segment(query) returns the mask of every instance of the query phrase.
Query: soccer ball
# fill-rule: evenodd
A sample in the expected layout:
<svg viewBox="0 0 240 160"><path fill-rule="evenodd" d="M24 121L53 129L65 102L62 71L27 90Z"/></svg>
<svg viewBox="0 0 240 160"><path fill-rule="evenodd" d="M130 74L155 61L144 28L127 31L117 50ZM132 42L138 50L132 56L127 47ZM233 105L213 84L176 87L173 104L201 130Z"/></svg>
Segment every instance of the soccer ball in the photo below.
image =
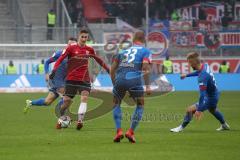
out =
<svg viewBox="0 0 240 160"><path fill-rule="evenodd" d="M62 116L58 119L58 123L61 124L61 128L68 128L70 126L71 122L71 118L68 116Z"/></svg>

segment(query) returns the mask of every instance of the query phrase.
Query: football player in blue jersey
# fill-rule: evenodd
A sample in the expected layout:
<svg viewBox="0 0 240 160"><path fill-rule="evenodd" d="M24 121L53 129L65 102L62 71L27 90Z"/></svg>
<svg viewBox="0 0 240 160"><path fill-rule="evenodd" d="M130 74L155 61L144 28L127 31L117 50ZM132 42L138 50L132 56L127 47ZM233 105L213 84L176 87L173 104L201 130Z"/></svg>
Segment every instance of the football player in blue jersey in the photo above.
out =
<svg viewBox="0 0 240 160"><path fill-rule="evenodd" d="M181 132L190 122L194 114L197 120L201 119L202 116L204 111L207 110L220 122L221 126L217 130L217 131L228 130L230 129L229 125L226 123L224 118L221 112L217 109L217 105L219 98L219 93L214 76L208 64L204 63L201 63L201 61L199 57L199 53L193 52L188 54L187 59L188 62L191 67L196 71L192 73L187 74L183 74L181 75L181 79L188 77L198 76L198 80L199 90L200 94L198 103L195 104L189 107L188 108L182 124L179 126L170 130L172 132Z"/></svg>
<svg viewBox="0 0 240 160"><path fill-rule="evenodd" d="M56 62L61 55L62 54L62 50L58 50L60 51L56 51L51 57L46 60L44 65L45 75L45 79L48 84L49 90L47 97L34 100L26 100L26 105L24 108L24 113L27 113L29 109L33 106L44 106L51 105L59 96L64 94L64 88L66 73L67 72L66 67L67 63L67 59L66 59L62 62L60 66L56 72L54 79L49 79L49 65L54 62ZM72 37L68 39L68 44L76 43L77 41L77 39ZM59 103L62 103L62 98L61 98Z"/></svg>
<svg viewBox="0 0 240 160"><path fill-rule="evenodd" d="M121 120L122 116L121 109L120 104L121 106L121 101L124 97L127 91L129 92L130 96L134 99L136 103L136 107L135 111L132 116L130 129L125 133L125 137L128 138L129 142L135 143L136 141L134 136L134 132L138 124L142 117L144 104L144 84L142 81L142 76L144 79L147 95L151 92L149 79L151 58L151 54L149 50L144 47L145 40L145 36L143 32L140 31L135 33L133 40L133 46L127 49L124 49L117 54L113 59L113 63L112 64L110 73L113 85L114 104L113 111L113 117L115 124L117 133L113 141L116 142L120 142L123 137L123 131L121 127Z"/></svg>

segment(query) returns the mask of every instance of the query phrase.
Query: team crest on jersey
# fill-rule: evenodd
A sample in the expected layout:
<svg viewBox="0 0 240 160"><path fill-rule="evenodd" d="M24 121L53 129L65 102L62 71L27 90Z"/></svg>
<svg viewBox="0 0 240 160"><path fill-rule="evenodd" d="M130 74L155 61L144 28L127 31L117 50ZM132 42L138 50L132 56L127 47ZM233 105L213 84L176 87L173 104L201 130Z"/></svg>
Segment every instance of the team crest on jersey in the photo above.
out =
<svg viewBox="0 0 240 160"><path fill-rule="evenodd" d="M148 46L147 44L148 48L152 51L152 54L162 54L166 52L168 48L168 40L166 36L161 32L151 32L150 34L149 32L148 39Z"/></svg>

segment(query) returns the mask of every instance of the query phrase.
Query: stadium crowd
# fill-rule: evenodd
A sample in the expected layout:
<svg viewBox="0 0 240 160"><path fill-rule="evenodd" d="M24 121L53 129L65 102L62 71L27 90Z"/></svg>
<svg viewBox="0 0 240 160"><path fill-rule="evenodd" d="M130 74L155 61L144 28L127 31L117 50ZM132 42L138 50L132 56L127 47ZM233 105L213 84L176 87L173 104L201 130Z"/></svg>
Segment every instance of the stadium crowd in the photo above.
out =
<svg viewBox="0 0 240 160"><path fill-rule="evenodd" d="M144 24L145 10L145 0L137 0L139 1L133 0L124 1L114 0L102 0L102 4L106 12L109 17L118 17L130 24L136 27L140 27ZM207 2L207 0L193 0L189 1L181 0L176 1L174 0L149 0L149 13L150 19L155 19L159 20L172 19L175 13L175 9L188 6L193 5L197 3ZM83 6L81 0L75 0L69 1L65 0L65 2L73 22L73 23L77 23L79 25L83 24L82 23L84 14L83 13ZM213 0L213 2L220 2L224 4L226 11L228 6L233 7L236 1L232 0ZM232 11L228 11L226 15L230 18L228 19L231 20L234 13L233 9ZM206 15L205 17L204 14L200 9L200 19L202 20L206 19ZM179 20L181 19L180 14L178 18Z"/></svg>

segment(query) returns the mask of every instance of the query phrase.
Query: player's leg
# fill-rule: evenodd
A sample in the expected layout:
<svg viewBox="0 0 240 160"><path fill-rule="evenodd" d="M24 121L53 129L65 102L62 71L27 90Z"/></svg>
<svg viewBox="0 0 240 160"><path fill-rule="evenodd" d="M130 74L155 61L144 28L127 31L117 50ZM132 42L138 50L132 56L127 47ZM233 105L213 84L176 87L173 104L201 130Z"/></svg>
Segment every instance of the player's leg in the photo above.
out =
<svg viewBox="0 0 240 160"><path fill-rule="evenodd" d="M116 84L115 85L113 89L113 96L114 94L113 101L113 112L112 112L115 125L116 129L116 134L114 138L114 142L120 142L123 137L123 132L121 126L122 115L121 106L121 101L125 95L126 92L123 86L120 86Z"/></svg>
<svg viewBox="0 0 240 160"><path fill-rule="evenodd" d="M33 100L28 100L26 101L30 101L30 105L37 106L46 106L51 104L58 96L58 94L50 91L47 96L48 97L42 98L41 98Z"/></svg>
<svg viewBox="0 0 240 160"><path fill-rule="evenodd" d="M60 98L57 105L59 107L59 111L61 107L63 104L63 96L65 92L65 81L64 74L63 74L58 71L57 72L57 73L54 78L55 79L49 80L48 85L49 83L49 87L54 88L56 88L56 91L60 97Z"/></svg>
<svg viewBox="0 0 240 160"><path fill-rule="evenodd" d="M65 111L69 108L72 103L72 99L73 97L68 95L64 95L63 98L63 103L60 109L60 116L64 116L65 115Z"/></svg>
<svg viewBox="0 0 240 160"><path fill-rule="evenodd" d="M63 80L61 85L60 86L59 80L58 82L55 78L54 80L49 80L48 83L49 88L49 92L47 96L48 97L42 98L41 98L34 100L26 100L26 107L24 109L24 113L28 113L27 112L30 108L32 106L43 106L50 105L59 95L57 90L63 86L64 82ZM56 83L57 82L59 83ZM62 89L61 90L62 92Z"/></svg>
<svg viewBox="0 0 240 160"><path fill-rule="evenodd" d="M171 132L179 132L183 131L184 128L189 124L192 119L193 116L196 111L197 107L198 104L194 104L194 105L188 107L186 111L186 114L182 123L182 124L175 128L170 129Z"/></svg>
<svg viewBox="0 0 240 160"><path fill-rule="evenodd" d="M130 129L126 132L125 136L129 139L130 142L135 143L136 141L134 135L135 130L139 123L142 118L143 113L144 109L144 91L142 86L137 86L139 87L131 87L129 90L130 96L135 99L136 103L136 108L133 114L132 113Z"/></svg>
<svg viewBox="0 0 240 160"><path fill-rule="evenodd" d="M63 104L63 97L65 90L65 88L63 87L61 87L57 89L57 93L59 94L60 98L57 105L59 107L59 111L60 109Z"/></svg>
<svg viewBox="0 0 240 160"><path fill-rule="evenodd" d="M139 123L142 118L143 113L144 109L144 97L138 97L140 98L136 98L136 101L137 105L135 110L131 118L131 122L130 129L127 129L129 130L125 133L125 137L128 138L129 142L134 143L136 142L136 140L134 136L134 134L135 130Z"/></svg>
<svg viewBox="0 0 240 160"><path fill-rule="evenodd" d="M85 114L86 114L87 108L87 102L89 94L89 92L87 91L82 91L81 94L81 101L78 111L78 118L77 125L76 129L80 130L83 126L83 122Z"/></svg>
<svg viewBox="0 0 240 160"><path fill-rule="evenodd" d="M79 130L83 127L83 123L84 117L86 113L87 109L87 102L89 94L91 90L91 84L87 82L80 82L78 88L78 90L81 95L81 101L78 111L78 119L76 129Z"/></svg>
<svg viewBox="0 0 240 160"><path fill-rule="evenodd" d="M64 115L66 110L69 108L72 103L72 99L74 98L78 91L77 83L78 83L77 81L73 81L69 80L70 81L66 81L65 88L65 92L63 98L63 105L61 107L60 111L60 115L62 116Z"/></svg>
<svg viewBox="0 0 240 160"><path fill-rule="evenodd" d="M45 103L44 101L45 105L50 105L58 98L58 94L57 93L49 92L48 96L45 98Z"/></svg>
<svg viewBox="0 0 240 160"><path fill-rule="evenodd" d="M229 125L226 123L223 115L217 108L217 106L219 98L219 94L215 97L211 98L207 98L205 101L205 105L209 112L219 121L221 125L220 128L216 129L217 131L228 130L230 129Z"/></svg>
<svg viewBox="0 0 240 160"><path fill-rule="evenodd" d="M65 90L65 94L63 96L63 103L60 108L60 116L64 116L66 111L70 106L72 104L72 100L75 96L77 92L77 88L73 82L71 81L66 81ZM61 123L60 125L57 121L56 127L57 129L61 129Z"/></svg>
<svg viewBox="0 0 240 160"><path fill-rule="evenodd" d="M41 98L34 100L26 100L26 106L24 108L24 113L27 113L31 107L32 106L47 106L51 104L58 96L59 95L55 92L50 91L47 96L48 97L42 98Z"/></svg>
<svg viewBox="0 0 240 160"><path fill-rule="evenodd" d="M217 129L216 128L217 131L230 130L230 126L226 123L223 115L216 107L211 107L208 109L211 114L220 122L221 126Z"/></svg>
<svg viewBox="0 0 240 160"><path fill-rule="evenodd" d="M71 96L71 98L69 95L65 95L64 94L63 99L62 101L59 101L60 109L60 117L64 116L66 111L70 106L72 102L72 98L75 96ZM60 125L59 120L56 125L56 129L61 129L61 123Z"/></svg>

